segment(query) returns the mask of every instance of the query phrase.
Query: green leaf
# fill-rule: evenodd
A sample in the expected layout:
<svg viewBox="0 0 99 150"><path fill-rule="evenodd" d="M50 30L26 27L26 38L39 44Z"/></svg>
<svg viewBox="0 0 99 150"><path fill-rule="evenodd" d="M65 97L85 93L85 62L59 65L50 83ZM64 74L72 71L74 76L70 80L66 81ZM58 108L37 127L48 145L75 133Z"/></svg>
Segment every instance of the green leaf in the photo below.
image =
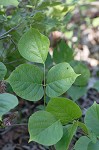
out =
<svg viewBox="0 0 99 150"><path fill-rule="evenodd" d="M73 50L64 42L66 41L61 41L58 46L54 49L53 58L55 62L56 63L66 62L64 61L69 62L72 60L73 60Z"/></svg>
<svg viewBox="0 0 99 150"><path fill-rule="evenodd" d="M33 20L37 22L37 21L41 22L45 17L45 14L42 12L36 12L33 17Z"/></svg>
<svg viewBox="0 0 99 150"><path fill-rule="evenodd" d="M49 39L38 31L38 30L32 28L30 29L23 35L19 41L18 46L19 51L22 56L26 59L32 62L43 63L44 65L45 60L46 60L49 48Z"/></svg>
<svg viewBox="0 0 99 150"><path fill-rule="evenodd" d="M44 111L37 111L39 112L35 112L29 119L28 127L30 136L30 140L28 141L34 141L46 146L54 145L55 144L62 138L63 134L63 128L60 122L61 121L59 121L55 118L54 117L51 113Z"/></svg>
<svg viewBox="0 0 99 150"><path fill-rule="evenodd" d="M93 27L98 27L99 25L99 17L95 18L92 20L92 23Z"/></svg>
<svg viewBox="0 0 99 150"><path fill-rule="evenodd" d="M78 74L81 74L76 80L74 84L74 85L81 86L86 86L90 77L90 72L87 66L84 64L80 62L76 61L73 62L75 63L71 66L75 66L73 67L74 71Z"/></svg>
<svg viewBox="0 0 99 150"><path fill-rule="evenodd" d="M89 130L93 132L98 136L99 136L99 103L98 105L95 101L94 104L87 110L84 121L85 121L85 123Z"/></svg>
<svg viewBox="0 0 99 150"><path fill-rule="evenodd" d="M1 62L0 63L0 80L2 80L5 76L7 72L7 69L5 65Z"/></svg>
<svg viewBox="0 0 99 150"><path fill-rule="evenodd" d="M37 9L42 10L43 10L50 6L50 1L43 1L38 5Z"/></svg>
<svg viewBox="0 0 99 150"><path fill-rule="evenodd" d="M76 143L74 147L74 150L88 150L88 145L91 140L87 137L85 136L80 137L79 139ZM94 150L94 149L93 148L93 150Z"/></svg>
<svg viewBox="0 0 99 150"><path fill-rule="evenodd" d="M48 33L55 29L56 28L60 25L60 22L55 18L48 18L44 20L43 23L45 26L47 34Z"/></svg>
<svg viewBox="0 0 99 150"><path fill-rule="evenodd" d="M73 100L74 101L78 100L78 99L87 93L87 87L86 86L82 87L77 86L73 85L71 87L67 92L68 94Z"/></svg>
<svg viewBox="0 0 99 150"><path fill-rule="evenodd" d="M14 6L18 6L19 3L18 0L0 0L0 5L6 6L13 5Z"/></svg>
<svg viewBox="0 0 99 150"><path fill-rule="evenodd" d="M57 18L59 21L62 20L63 20L63 18L69 11L68 7L65 5L59 5L61 4L55 6L51 9L54 11L51 11L51 15L53 18Z"/></svg>
<svg viewBox="0 0 99 150"><path fill-rule="evenodd" d="M65 24L67 26L70 21L72 17L72 15L71 11L72 9L64 16L64 17L62 21L64 26ZM66 29L64 35L65 33L66 37L68 37L69 39L72 38L73 34L73 31L67 30Z"/></svg>
<svg viewBox="0 0 99 150"><path fill-rule="evenodd" d="M42 1L38 6L37 9L39 10L43 10L47 8L48 7L49 7L55 6L61 4L60 2L54 2L56 1L51 2L47 0Z"/></svg>
<svg viewBox="0 0 99 150"><path fill-rule="evenodd" d="M88 135L92 142L95 143L97 142L97 137L94 132L90 131L88 131Z"/></svg>
<svg viewBox="0 0 99 150"><path fill-rule="evenodd" d="M71 66L68 63L64 62L59 64L58 64L50 69L47 75L47 81L46 92L47 96L52 97L56 97L61 95L69 89L74 82L75 80L79 75L75 73Z"/></svg>
<svg viewBox="0 0 99 150"><path fill-rule="evenodd" d="M78 121L78 126L82 129L85 134L88 134L88 130L85 124L81 122Z"/></svg>
<svg viewBox="0 0 99 150"><path fill-rule="evenodd" d="M73 123L75 124L65 126L63 132L63 136L59 142L58 143L57 142L55 146L56 150L68 150L69 146L74 135L77 129L77 122Z"/></svg>
<svg viewBox="0 0 99 150"><path fill-rule="evenodd" d="M94 84L93 88L97 90L99 93L99 81L98 81Z"/></svg>
<svg viewBox="0 0 99 150"><path fill-rule="evenodd" d="M44 33L46 29L46 27L44 21L34 21L32 25L32 28L37 28L35 29L40 30L38 31Z"/></svg>
<svg viewBox="0 0 99 150"><path fill-rule="evenodd" d="M48 52L48 56L45 63L45 64L47 71L49 67L50 69L53 65L53 59L52 59L50 54Z"/></svg>
<svg viewBox="0 0 99 150"><path fill-rule="evenodd" d="M56 118L60 120L63 125L74 121L76 119L80 118L82 114L81 110L77 104L70 100L65 98L52 98L49 102L46 108L47 111L53 114Z"/></svg>
<svg viewBox="0 0 99 150"><path fill-rule="evenodd" d="M27 61L23 58L22 57L19 52L20 51L16 50L12 52L8 54L7 53L6 60L6 66L8 70L7 77L8 77L15 68L21 64L25 63ZM10 62L10 66L9 64Z"/></svg>
<svg viewBox="0 0 99 150"><path fill-rule="evenodd" d="M23 64L19 66L18 66L11 74L9 78L8 77L7 82L9 82L12 87L12 88L16 94L22 98L23 98L27 100L34 101L40 100L42 97L44 92L43 91L42 83L43 79L43 73L41 69L40 71L40 68L34 65L28 64Z"/></svg>
<svg viewBox="0 0 99 150"><path fill-rule="evenodd" d="M39 5L40 0L30 0L30 4L36 6L38 3Z"/></svg>
<svg viewBox="0 0 99 150"><path fill-rule="evenodd" d="M88 145L88 146L87 150L99 150L99 141L98 141L95 143L90 142Z"/></svg>
<svg viewBox="0 0 99 150"><path fill-rule="evenodd" d="M3 115L9 111L11 109L12 109L18 105L18 101L17 97L11 94L7 93L2 93L4 94L0 94L0 119L2 116Z"/></svg>

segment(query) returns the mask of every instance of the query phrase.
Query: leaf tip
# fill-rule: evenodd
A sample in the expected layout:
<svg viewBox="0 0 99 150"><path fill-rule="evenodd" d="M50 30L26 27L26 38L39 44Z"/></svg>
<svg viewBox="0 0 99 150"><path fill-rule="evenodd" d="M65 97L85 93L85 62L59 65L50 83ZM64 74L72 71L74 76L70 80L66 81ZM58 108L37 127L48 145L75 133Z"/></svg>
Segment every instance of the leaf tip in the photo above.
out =
<svg viewBox="0 0 99 150"><path fill-rule="evenodd" d="M77 74L77 78L79 76L81 76L81 74Z"/></svg>
<svg viewBox="0 0 99 150"><path fill-rule="evenodd" d="M29 143L33 140L30 138L28 142Z"/></svg>
<svg viewBox="0 0 99 150"><path fill-rule="evenodd" d="M76 74L76 78L77 78L82 75L80 74Z"/></svg>

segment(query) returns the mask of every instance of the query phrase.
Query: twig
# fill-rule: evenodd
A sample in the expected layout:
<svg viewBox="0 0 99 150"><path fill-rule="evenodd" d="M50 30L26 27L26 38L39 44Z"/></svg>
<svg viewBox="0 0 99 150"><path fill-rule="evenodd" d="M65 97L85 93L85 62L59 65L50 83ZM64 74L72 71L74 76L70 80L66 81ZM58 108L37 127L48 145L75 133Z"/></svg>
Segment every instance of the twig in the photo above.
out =
<svg viewBox="0 0 99 150"><path fill-rule="evenodd" d="M11 62L4 62L4 64L12 64L23 60L21 59L16 60Z"/></svg>
<svg viewBox="0 0 99 150"><path fill-rule="evenodd" d="M21 23L16 26L12 28L6 32L4 34L0 35L0 39L4 37L12 31L16 29L20 26Z"/></svg>
<svg viewBox="0 0 99 150"><path fill-rule="evenodd" d="M28 124L26 123L23 123L19 124L13 124L5 127L10 127L23 126L28 126Z"/></svg>
<svg viewBox="0 0 99 150"><path fill-rule="evenodd" d="M10 38L15 47L16 49L17 47L17 46L15 42L14 41L10 35Z"/></svg>
<svg viewBox="0 0 99 150"><path fill-rule="evenodd" d="M0 37L0 40L4 39L11 36L12 35L7 34L9 35L7 35Z"/></svg>
<svg viewBox="0 0 99 150"><path fill-rule="evenodd" d="M0 134L3 135L10 131L12 128L12 127L21 126L28 126L28 124L27 123L24 123L20 124L15 124L7 126L5 126L5 128L6 130L1 133Z"/></svg>

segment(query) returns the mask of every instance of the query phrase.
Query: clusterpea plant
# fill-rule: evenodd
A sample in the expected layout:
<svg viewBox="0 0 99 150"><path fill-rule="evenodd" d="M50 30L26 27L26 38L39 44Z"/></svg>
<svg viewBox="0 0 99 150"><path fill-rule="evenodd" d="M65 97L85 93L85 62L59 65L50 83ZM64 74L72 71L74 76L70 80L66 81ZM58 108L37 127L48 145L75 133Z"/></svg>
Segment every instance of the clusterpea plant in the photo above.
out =
<svg viewBox="0 0 99 150"><path fill-rule="evenodd" d="M81 96L85 94L87 90L87 85L90 74L88 69L85 65L80 62L70 62L73 58L73 54L71 50L66 45L63 41L61 42L58 49L54 51L53 56L54 62L58 64L56 65L49 70L46 75L45 71L48 69L45 66L45 62L48 57L49 42L48 38L41 34L35 29L31 29L27 32L30 26L37 29L46 35L50 32L56 29L66 30L66 25L71 17L70 10L72 6L71 4L63 3L58 1L32 0L26 2L27 6L22 2L20 3L16 0L4 0L0 0L0 11L2 15L0 16L1 30L0 43L0 62L0 81L1 83L6 74L7 70L4 65L5 63L8 69L8 74L17 66L18 66L12 73L6 81L9 82L13 89L16 94L26 100L33 101L37 101L43 98L44 102L45 109L42 111L38 111L31 115L29 119L28 128L30 135L30 141L35 141L43 145L49 146L54 145L56 150L68 150L72 139L75 134L78 126L82 129L85 135L80 138L72 149L77 150L99 150L99 105L95 103L88 109L85 116L84 123L80 122L79 119L82 115L81 111L79 107L74 101L78 100ZM18 102L17 96L8 93L4 93L0 95L0 120L2 120L2 116L10 110L17 106ZM7 14L9 4L14 5L18 9L13 10L11 14ZM58 97L67 91L69 96L74 100L72 101L66 98ZM19 42L18 46L19 52L17 50L17 43L23 32L26 32L22 37ZM33 63L38 63L43 64L41 69ZM46 97L49 97L51 99L47 105ZM22 63L26 62L27 59L30 62L19 66L18 65ZM98 83L94 86L98 89ZM78 1L72 0L74 8L74 2ZM3 43L7 44L5 48ZM18 8L18 3L20 6ZM71 65L70 67L69 62Z"/></svg>
<svg viewBox="0 0 99 150"><path fill-rule="evenodd" d="M68 99L60 97L58 97L68 90L75 81L79 74L76 74L70 65L66 62L60 63L54 66L48 71L47 76L45 73L45 63L47 56L49 48L49 41L47 37L41 34L38 30L31 28L22 36L18 44L18 48L21 55L30 62L34 62L43 64L43 70L37 66L31 63L23 64L19 66L11 73L10 77L6 80L12 87L15 93L22 98L31 101L37 101L43 98L44 98L44 102L45 110L35 112L35 113L30 116L28 124L28 128L30 136L30 140L28 141L35 141L43 145L48 146L55 145L56 150L63 150L68 149L72 138L76 131L78 126L80 126L89 137L82 137L89 140L89 145L93 146L93 145L97 145L97 139L98 135L97 132L93 126L90 127L91 123L90 117L89 117L88 113L91 113L90 109L94 110L94 106L96 109L96 113L98 109L99 110L98 104L95 103L89 110L86 115L85 120L87 127L82 123L77 120L81 117L82 113L78 105L72 101ZM46 94L49 98L50 96L50 100L46 107ZM79 147L79 141L75 144L75 148L76 150L78 145ZM92 143L91 141L95 142L95 144ZM97 130L99 130L98 127ZM83 139L78 139L81 140Z"/></svg>
<svg viewBox="0 0 99 150"><path fill-rule="evenodd" d="M95 103L90 107L86 113L85 120L84 118L84 123L80 122L79 119L82 115L81 109L76 103L71 100L67 99L68 98L59 97L69 89L75 81L79 74L76 74L71 66L66 62L62 62L54 66L48 71L46 76L46 69L45 62L48 54L49 46L49 40L46 36L42 34L36 29L31 28L20 38L18 45L18 49L22 57L29 61L29 63L19 65L11 74L10 77L6 80L12 87L14 92L20 97L26 100L33 101L37 101L43 98L44 100L44 110L37 111L30 116L28 123L28 129L30 136L29 142L34 141L46 146L50 146L54 145L56 150L68 150L72 139L75 134L78 126L82 129L86 136L82 136L77 142L73 148L75 150L86 150L98 150L99 146L99 105ZM1 93L0 106L0 114L1 116L12 108L16 106L18 102L16 98L12 98L15 105L12 105L12 102L9 104L7 98L3 99ZM34 64L34 63L38 63L43 64L43 69ZM9 109L8 109L2 113L2 107L3 105L5 110L9 105ZM46 101L46 97L49 97L50 99L48 103ZM5 104L2 105L2 99L5 100ZM5 71L4 75L7 72Z"/></svg>
<svg viewBox="0 0 99 150"><path fill-rule="evenodd" d="M54 49L53 55L53 59L56 64L59 63L63 62L63 61L67 62L73 67L74 71L78 74L80 74L80 75L75 81L73 84L66 93L71 97L73 101L76 101L80 99L78 98L80 98L87 93L88 87L88 83L90 76L90 71L85 63L80 61L74 60L74 53L73 49L68 46L65 41L61 40L61 41ZM96 90L98 87L98 82L96 86L97 87Z"/></svg>

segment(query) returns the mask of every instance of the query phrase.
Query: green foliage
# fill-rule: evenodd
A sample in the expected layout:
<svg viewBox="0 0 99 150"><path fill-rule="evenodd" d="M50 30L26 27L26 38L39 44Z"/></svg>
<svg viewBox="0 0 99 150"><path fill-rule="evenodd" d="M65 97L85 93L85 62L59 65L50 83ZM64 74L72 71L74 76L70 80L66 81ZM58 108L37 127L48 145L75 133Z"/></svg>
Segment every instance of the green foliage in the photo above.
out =
<svg viewBox="0 0 99 150"><path fill-rule="evenodd" d="M30 139L29 142L31 141L35 141L43 145L49 146L52 145L56 144L61 138L63 134L63 128L59 120L56 119L51 113L44 111L37 111L39 112L35 112L31 117L30 115L28 127L30 135Z"/></svg>
<svg viewBox="0 0 99 150"><path fill-rule="evenodd" d="M98 141L95 143L91 142L91 141L88 137L84 136L80 137L79 139L76 143L74 147L74 150L98 150L99 148L99 141Z"/></svg>
<svg viewBox="0 0 99 150"><path fill-rule="evenodd" d="M5 65L1 62L0 63L0 80L4 80L3 79L5 76L7 72L7 69Z"/></svg>
<svg viewBox="0 0 99 150"><path fill-rule="evenodd" d="M97 90L99 93L99 81L98 81L94 84L93 88Z"/></svg>
<svg viewBox="0 0 99 150"><path fill-rule="evenodd" d="M4 94L0 94L0 119L2 116L3 115L9 111L11 109L12 109L18 105L18 101L17 97L11 94L7 93L2 93Z"/></svg>
<svg viewBox="0 0 99 150"><path fill-rule="evenodd" d="M23 64L19 66L11 73L11 74L9 78L8 77L7 82L9 82L13 89L16 94L21 97L27 100L34 101L36 101L42 98L43 94L44 94L42 84L43 77L43 73L41 69L38 67L34 65L28 64Z"/></svg>
<svg viewBox="0 0 99 150"><path fill-rule="evenodd" d="M93 143L96 143L97 141L97 137L94 132L93 132L89 130L88 133L89 137Z"/></svg>
<svg viewBox="0 0 99 150"><path fill-rule="evenodd" d="M78 99L87 93L87 87L88 81L90 77L90 72L87 66L81 62L75 61L71 61L70 63L76 73L81 74L76 80L74 83L67 92L67 93L73 100L74 101L78 100Z"/></svg>
<svg viewBox="0 0 99 150"><path fill-rule="evenodd" d="M88 149L86 150L99 150L99 141L98 141L95 143L90 142L88 145Z"/></svg>
<svg viewBox="0 0 99 150"><path fill-rule="evenodd" d="M47 83L46 92L47 96L52 97L56 97L61 95L69 89L74 82L75 80L79 75L75 73L71 66L68 63L64 62L59 64L58 64L51 68L48 73L47 76Z"/></svg>
<svg viewBox="0 0 99 150"><path fill-rule="evenodd" d="M85 150L87 146L89 148L97 147L97 136L99 136L98 125L99 127L98 113L99 107L98 109L98 104L95 104L87 111L85 119L85 124L78 121L82 114L81 110L77 104L70 100L65 98L56 98L66 92L75 100L76 100L86 92L86 86L88 82L90 75L89 70L81 63L75 62L71 65L74 66L74 70L67 62L62 62L52 67L48 72L46 77L45 70L45 64L48 66L52 65L52 59L48 53L49 45L49 41L47 37L42 34L37 30L32 28L26 32L19 41L18 46L20 54L25 58L30 61L44 64L44 72L37 66L33 64L21 64L11 73L10 77L6 80L11 86L16 94L22 98L26 100L33 101L41 100L44 94L44 103L46 103L46 95L49 97L53 97L48 103L45 111L39 111L34 113L29 119L28 128L30 136L30 141L34 141L46 146L55 145L56 150L68 150L69 146L78 126L83 130L83 132L89 136L89 138L85 137L80 138L77 142L75 146L75 150L80 150L79 143L83 144L84 140L86 140L85 146ZM16 106L10 103L10 109L8 103L6 109L5 107L5 111L1 116L12 108ZM67 125L63 128L62 125ZM80 75L81 73L81 77L77 77ZM93 126L92 122L95 122ZM75 84L72 86L73 82ZM71 87L70 91L68 89ZM70 60L71 62L72 56ZM2 78L4 78L4 74L3 76ZM41 67L43 66L38 65ZM48 54L48 59L47 57Z"/></svg>
<svg viewBox="0 0 99 150"><path fill-rule="evenodd" d="M75 150L98 150L99 148L99 139L98 141L99 133L99 104L97 104L96 102L87 110L84 121L86 123L84 124L80 123L82 122L78 122L78 126L82 128L85 133L88 134L88 137L84 136L80 137L80 138L76 143L74 149Z"/></svg>
<svg viewBox="0 0 99 150"><path fill-rule="evenodd" d="M85 86L82 87L81 85L80 87L78 86L72 85L68 91L67 92L69 96L74 100L72 101L76 101L77 100L85 94L87 93L87 87Z"/></svg>
<svg viewBox="0 0 99 150"><path fill-rule="evenodd" d="M94 27L97 27L99 24L99 17L96 18L92 20L94 21L92 23Z"/></svg>
<svg viewBox="0 0 99 150"><path fill-rule="evenodd" d="M49 48L49 41L47 37L41 34L38 30L34 29L31 28L31 29L24 34L21 38L18 44L18 48L21 55L26 59L32 62L44 63L42 64L44 64L47 57L48 52Z"/></svg>
<svg viewBox="0 0 99 150"><path fill-rule="evenodd" d="M76 61L72 61L71 64L71 65L76 73L79 74L81 74L76 80L74 84L74 85L79 86L86 86L90 77L90 72L87 66L81 62Z"/></svg>
<svg viewBox="0 0 99 150"><path fill-rule="evenodd" d="M85 119L85 124L78 121L82 114L81 110L77 104L70 100L65 98L58 97L67 91L68 94L75 100L76 100L86 92L86 86L88 82L89 76L90 78L90 73L86 66L76 61L70 64L74 67L73 68L66 62L61 62L63 60L58 60L62 63L60 63L54 66L49 70L46 77L45 63L48 67L48 68L52 66L52 59L48 53L49 45L49 41L47 37L42 34L38 30L30 28L26 33L22 35L21 39L19 40L18 47L20 53L23 57L32 62L40 63L44 65L44 72L38 67L42 67L42 65L37 66L33 64L24 64L20 65L12 72L10 76L6 81L9 82L15 93L22 98L26 100L32 101L36 101L42 99L43 95L44 95L44 104L46 104L46 98L45 96L52 97L48 103L45 111L39 111L34 113L29 119L28 127L30 136L30 141L34 141L46 146L55 145L56 150L68 150L69 146L78 126L82 129L84 133L88 135L90 139L88 139L96 144L98 133L98 127L95 129L96 124L98 126L99 123L97 119L96 112L95 115L87 112ZM71 55L68 61L71 61L73 57L73 53L67 45L65 48L68 55L64 57L64 61ZM91 122L91 116L95 124L95 127ZM79 140L74 147L79 147ZM60 48L66 43L61 43ZM86 140L85 149L88 144ZM40 14L38 14L36 18L38 19ZM62 125L66 125L63 130ZM58 58L56 56L56 63ZM81 74L81 77L78 76ZM65 55L65 50L64 53ZM48 59L47 57L48 54Z"/></svg>
<svg viewBox="0 0 99 150"><path fill-rule="evenodd" d="M55 62L55 63L68 62L72 61L74 56L73 55L73 50L67 45L65 41L62 40L54 50L53 57L53 58Z"/></svg>
<svg viewBox="0 0 99 150"><path fill-rule="evenodd" d="M88 81L90 76L90 72L87 66L81 62L74 61L74 54L72 49L63 41L60 42L58 46L54 50L53 57L48 54L49 48L50 43L48 37L49 33L54 30L65 31L67 38L69 33L70 41L74 31L66 31L66 27L72 16L71 12L74 8L75 5L78 0L70 0L66 3L61 2L52 0L49 1L45 0L33 0L25 1L9 0L0 0L0 21L1 25L0 34L0 80L4 80L5 74L7 78L9 74L11 74L6 81L10 84L16 94L22 98L26 100L33 101L44 100L44 106L41 107L43 108L37 107L45 111L38 111L31 115L29 119L28 126L30 137L30 141L34 141L46 146L55 145L56 150L68 150L72 139L75 134L78 126L80 127L86 136L81 137L77 142L74 148L76 150L98 150L99 144L99 104L94 103L94 105L87 110L84 122L78 121L82 114L81 110L77 104L73 102L77 100L86 93ZM17 98L10 94L6 93L4 94L0 94L0 118L7 112L15 107L18 103ZM68 95L74 100L72 101L66 98L57 97L63 95L65 97L66 90ZM98 81L94 86L95 89L99 90ZM97 26L97 20L93 20L93 25ZM53 97L48 102L49 97ZM45 69L42 71L43 64Z"/></svg>
<svg viewBox="0 0 99 150"><path fill-rule="evenodd" d="M95 101L94 103L87 111L85 117L85 123L89 130L93 132L93 134L94 132L96 136L99 136L99 103L98 105Z"/></svg>
<svg viewBox="0 0 99 150"><path fill-rule="evenodd" d="M25 62L24 58L22 58L19 52L19 51L16 50L10 53L5 56L6 58L4 62L4 63L6 66L8 71L7 72L6 78L7 77L8 77L15 68L21 64L25 63L26 61Z"/></svg>
<svg viewBox="0 0 99 150"><path fill-rule="evenodd" d="M83 123L79 121L78 122L78 127L80 127L85 134L88 134L88 130L86 125Z"/></svg>
<svg viewBox="0 0 99 150"><path fill-rule="evenodd" d="M81 110L77 104L70 100L65 98L52 98L49 102L46 109L47 111L53 114L56 118L60 120L63 125L66 124L73 122L74 120L80 118L82 114Z"/></svg>
<svg viewBox="0 0 99 150"><path fill-rule="evenodd" d="M78 141L76 143L74 147L74 150L88 150L88 145L91 140L87 137L85 136L81 136L83 137L80 137Z"/></svg>
<svg viewBox="0 0 99 150"><path fill-rule="evenodd" d="M14 6L18 6L19 3L18 0L0 0L0 5L7 6L13 5Z"/></svg>
<svg viewBox="0 0 99 150"><path fill-rule="evenodd" d="M56 150L68 150L70 144L73 137L74 136L77 129L77 122L73 123L75 124L68 125L63 128L63 136L59 142L55 145Z"/></svg>

